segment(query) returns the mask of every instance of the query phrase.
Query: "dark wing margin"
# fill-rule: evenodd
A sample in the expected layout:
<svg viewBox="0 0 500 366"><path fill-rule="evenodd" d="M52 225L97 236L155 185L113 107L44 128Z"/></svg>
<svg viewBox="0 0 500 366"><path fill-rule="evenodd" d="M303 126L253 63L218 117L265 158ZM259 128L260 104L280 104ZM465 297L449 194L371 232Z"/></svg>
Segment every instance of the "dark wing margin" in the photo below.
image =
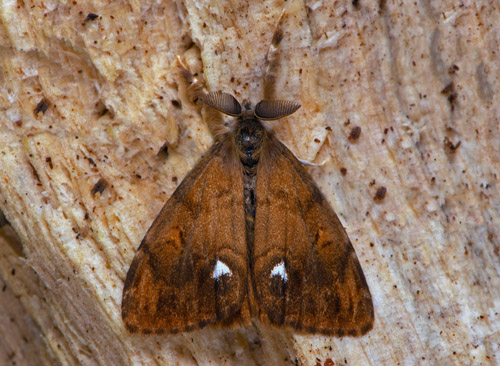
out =
<svg viewBox="0 0 500 366"><path fill-rule="evenodd" d="M290 326L299 331L339 336L361 336L373 328L374 314L372 299L362 269L348 237L337 216L301 164L285 146L271 135L257 172L255 235L253 265L254 289L256 300L261 310L261 320L279 326Z"/></svg>
<svg viewBox="0 0 500 366"><path fill-rule="evenodd" d="M167 202L145 236L132 262L126 278L122 301L122 317L127 328L130 332L155 333L189 331L209 324L240 321L248 324L251 319L242 319L241 310L242 304L247 296L247 263L242 171L229 161L227 144L222 141L215 144L189 173Z"/></svg>

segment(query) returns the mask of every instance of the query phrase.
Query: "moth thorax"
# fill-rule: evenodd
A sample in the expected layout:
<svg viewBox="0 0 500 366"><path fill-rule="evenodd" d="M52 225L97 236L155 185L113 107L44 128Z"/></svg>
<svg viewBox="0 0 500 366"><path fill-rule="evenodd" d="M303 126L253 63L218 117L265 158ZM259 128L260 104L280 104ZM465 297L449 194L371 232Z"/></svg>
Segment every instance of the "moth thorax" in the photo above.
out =
<svg viewBox="0 0 500 366"><path fill-rule="evenodd" d="M260 148L265 135L265 130L260 121L254 117L248 118L240 117L238 120L237 126L234 132L235 142L239 152L240 158L243 164L248 165L253 165L257 163L259 159Z"/></svg>

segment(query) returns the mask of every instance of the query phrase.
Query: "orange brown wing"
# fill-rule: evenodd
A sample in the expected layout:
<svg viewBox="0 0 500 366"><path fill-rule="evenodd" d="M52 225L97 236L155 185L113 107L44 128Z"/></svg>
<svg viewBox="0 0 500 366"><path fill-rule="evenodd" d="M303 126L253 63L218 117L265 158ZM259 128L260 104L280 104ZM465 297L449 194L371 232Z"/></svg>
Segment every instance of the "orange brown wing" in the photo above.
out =
<svg viewBox="0 0 500 366"><path fill-rule="evenodd" d="M150 333L175 332L195 329L210 324L237 318L243 302L247 295L247 263L242 171L229 161L228 144L220 141L214 145L186 177L165 205L145 236L132 262L125 281L122 303L122 317L128 329L133 332Z"/></svg>
<svg viewBox="0 0 500 366"><path fill-rule="evenodd" d="M255 232L253 270L255 296L261 310L261 319L276 325L284 325L308 332L340 336L346 335L357 336L365 333L372 328L374 319L372 299L362 270L351 243L341 223L332 209L301 164L285 146L271 135L262 153L261 162L257 171Z"/></svg>

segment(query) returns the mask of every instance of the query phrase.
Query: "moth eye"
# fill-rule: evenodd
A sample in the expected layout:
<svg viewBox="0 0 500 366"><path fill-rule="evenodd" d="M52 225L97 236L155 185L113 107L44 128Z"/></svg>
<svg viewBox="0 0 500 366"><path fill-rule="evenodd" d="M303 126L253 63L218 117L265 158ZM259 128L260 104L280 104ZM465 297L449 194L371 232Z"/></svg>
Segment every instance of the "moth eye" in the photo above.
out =
<svg viewBox="0 0 500 366"><path fill-rule="evenodd" d="M232 277L232 272L227 265L223 262L219 260L217 260L212 276L215 280L217 280L222 276L227 275L228 277Z"/></svg>
<svg viewBox="0 0 500 366"><path fill-rule="evenodd" d="M282 261L277 264L274 267L271 272L270 277L270 278L277 277L275 276L280 277L283 282L287 282L288 277L286 272L285 265L284 261Z"/></svg>

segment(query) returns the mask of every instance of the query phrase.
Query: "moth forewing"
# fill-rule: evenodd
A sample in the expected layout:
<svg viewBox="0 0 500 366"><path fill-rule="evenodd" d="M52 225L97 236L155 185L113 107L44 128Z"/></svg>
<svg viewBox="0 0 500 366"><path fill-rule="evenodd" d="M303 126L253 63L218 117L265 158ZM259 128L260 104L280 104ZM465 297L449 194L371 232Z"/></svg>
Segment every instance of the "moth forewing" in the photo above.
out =
<svg viewBox="0 0 500 366"><path fill-rule="evenodd" d="M364 334L372 328L374 317L371 296L364 276L353 248L338 218L301 164L284 145L271 135L266 148L262 149L262 163L257 170L255 227L254 228L253 271L256 298L261 310L261 320L276 325L290 326L300 331L340 336L347 335L355 336Z"/></svg>
<svg viewBox="0 0 500 366"><path fill-rule="evenodd" d="M133 332L152 333L186 331L229 320L247 324L251 322L248 313L242 312L242 307L247 294L247 261L245 235L245 219L243 209L243 182L241 169L237 169L227 160L232 158L228 153L227 139L223 139L213 146L186 177L165 205L151 226L137 251L126 278L122 303L122 316L128 329Z"/></svg>

